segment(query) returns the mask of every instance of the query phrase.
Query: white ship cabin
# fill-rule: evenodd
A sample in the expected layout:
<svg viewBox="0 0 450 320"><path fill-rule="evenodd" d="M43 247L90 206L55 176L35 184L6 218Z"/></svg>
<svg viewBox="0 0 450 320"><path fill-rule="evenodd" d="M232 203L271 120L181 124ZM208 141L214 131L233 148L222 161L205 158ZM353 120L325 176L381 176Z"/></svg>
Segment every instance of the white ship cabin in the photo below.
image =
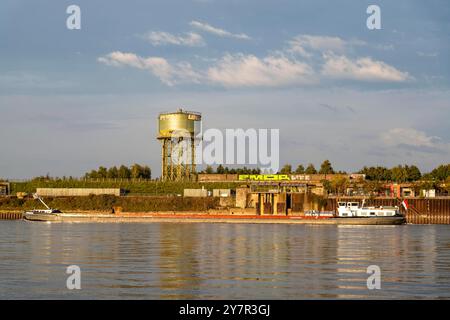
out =
<svg viewBox="0 0 450 320"><path fill-rule="evenodd" d="M399 215L399 207L392 207L388 206L382 207L364 207L364 200L362 206L357 202L338 202L338 216L341 217L386 217L395 216Z"/></svg>

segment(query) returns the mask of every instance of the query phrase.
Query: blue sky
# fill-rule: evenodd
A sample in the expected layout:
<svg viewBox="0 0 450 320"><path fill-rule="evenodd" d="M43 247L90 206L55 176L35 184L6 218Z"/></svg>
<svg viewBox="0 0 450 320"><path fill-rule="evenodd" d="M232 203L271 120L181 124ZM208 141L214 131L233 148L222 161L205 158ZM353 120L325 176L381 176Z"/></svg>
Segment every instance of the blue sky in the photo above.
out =
<svg viewBox="0 0 450 320"><path fill-rule="evenodd" d="M1 137L0 177L24 178L42 174L79 176L94 167L138 163L150 164L156 177L159 173L159 145L155 138L157 113L182 107L203 112L203 128L280 128L280 163L312 163L317 165L329 158L338 170L356 171L366 164L391 166L401 163L417 164L424 172L450 160L450 116L449 65L450 7L447 1L207 1L37 1L3 0L0 5L0 130ZM81 7L81 30L68 30L66 9L71 3ZM381 30L368 30L366 9L371 3L381 7Z"/></svg>

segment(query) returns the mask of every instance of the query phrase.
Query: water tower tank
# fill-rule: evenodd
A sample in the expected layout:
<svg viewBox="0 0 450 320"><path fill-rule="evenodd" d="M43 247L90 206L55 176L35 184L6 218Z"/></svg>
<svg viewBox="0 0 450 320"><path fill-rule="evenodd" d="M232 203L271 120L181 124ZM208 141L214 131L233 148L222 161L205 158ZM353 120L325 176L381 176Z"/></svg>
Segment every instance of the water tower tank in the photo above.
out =
<svg viewBox="0 0 450 320"><path fill-rule="evenodd" d="M180 109L175 112L164 113L160 113L158 119L158 139L165 139L173 137L174 133L183 131L189 133L189 135L193 136L198 133L198 125L201 120L201 114L196 112L188 111L184 111Z"/></svg>
<svg viewBox="0 0 450 320"><path fill-rule="evenodd" d="M158 134L157 139L160 140L162 148L162 172L161 176L162 180L186 180L192 179L196 172L196 146L197 136L201 130L201 114L197 112L187 111L180 109L175 112L160 113L158 117Z"/></svg>

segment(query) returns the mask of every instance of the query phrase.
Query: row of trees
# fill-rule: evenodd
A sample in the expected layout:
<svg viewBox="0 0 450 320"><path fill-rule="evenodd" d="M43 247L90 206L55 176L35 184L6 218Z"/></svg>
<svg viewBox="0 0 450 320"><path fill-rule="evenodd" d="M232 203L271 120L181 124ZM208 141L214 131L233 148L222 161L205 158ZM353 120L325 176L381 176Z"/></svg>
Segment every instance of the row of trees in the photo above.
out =
<svg viewBox="0 0 450 320"><path fill-rule="evenodd" d="M429 180L442 181L449 180L450 176L450 163L445 165L441 165L434 169L429 173L424 175L425 180Z"/></svg>
<svg viewBox="0 0 450 320"><path fill-rule="evenodd" d="M364 167L359 173L365 174L367 180L376 181L385 181L408 182L417 181L421 179L422 175L420 171L417 166L413 165L410 166L406 165L399 165L390 169L381 166L373 167Z"/></svg>
<svg viewBox="0 0 450 320"><path fill-rule="evenodd" d="M278 173L283 174L325 174L342 173L346 173L341 171L335 172L329 160L325 160L321 165L318 171L311 162L306 168L301 164L294 170L292 169L292 165L288 164L284 165ZM249 168L245 167L241 168L230 168L219 165L215 170L212 166L209 165L199 173L215 174L259 174L263 171L259 168Z"/></svg>
<svg viewBox="0 0 450 320"><path fill-rule="evenodd" d="M364 167L359 173L367 174L365 179L375 181L386 181L409 182L421 180L424 181L431 181L442 182L448 180L450 177L450 164L445 164L437 167L430 172L422 175L420 171L417 166L399 165L390 169L381 166L373 167Z"/></svg>
<svg viewBox="0 0 450 320"><path fill-rule="evenodd" d="M306 168L301 164L299 164L295 170L292 169L292 165L288 164L285 164L280 171L281 174L318 174L316 173L323 174L346 173L344 172L335 172L329 160L325 160L321 165L319 170L318 172L316 168L315 167L311 162Z"/></svg>
<svg viewBox="0 0 450 320"><path fill-rule="evenodd" d="M149 166L143 166L138 164L134 164L129 167L122 165L119 167L114 166L109 168L106 168L102 166L99 167L98 170L93 170L85 174L84 177L88 179L108 178L113 179L117 178L124 179L151 179L151 170Z"/></svg>
<svg viewBox="0 0 450 320"><path fill-rule="evenodd" d="M379 166L365 167L357 173L366 174L366 179L372 181L385 181L406 182L410 182L422 180L429 181L438 181L443 182L450 178L450 164L445 165L441 165L434 169L429 173L423 175L418 167L414 165L400 165L390 168ZM321 165L319 170L316 170L313 164L309 164L305 169L303 165L299 164L294 171L290 164L284 165L280 171L281 174L333 174L335 173L346 174L346 171L335 171L332 166L331 162L329 160L325 160Z"/></svg>

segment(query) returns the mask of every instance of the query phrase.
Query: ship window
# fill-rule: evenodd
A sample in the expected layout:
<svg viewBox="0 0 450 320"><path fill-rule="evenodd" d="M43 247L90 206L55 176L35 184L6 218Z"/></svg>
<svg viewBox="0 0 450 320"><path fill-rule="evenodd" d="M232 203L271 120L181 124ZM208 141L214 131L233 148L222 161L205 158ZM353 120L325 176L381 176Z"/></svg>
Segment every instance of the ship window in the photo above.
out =
<svg viewBox="0 0 450 320"><path fill-rule="evenodd" d="M370 212L371 217L372 216L375 215L375 212Z"/></svg>

